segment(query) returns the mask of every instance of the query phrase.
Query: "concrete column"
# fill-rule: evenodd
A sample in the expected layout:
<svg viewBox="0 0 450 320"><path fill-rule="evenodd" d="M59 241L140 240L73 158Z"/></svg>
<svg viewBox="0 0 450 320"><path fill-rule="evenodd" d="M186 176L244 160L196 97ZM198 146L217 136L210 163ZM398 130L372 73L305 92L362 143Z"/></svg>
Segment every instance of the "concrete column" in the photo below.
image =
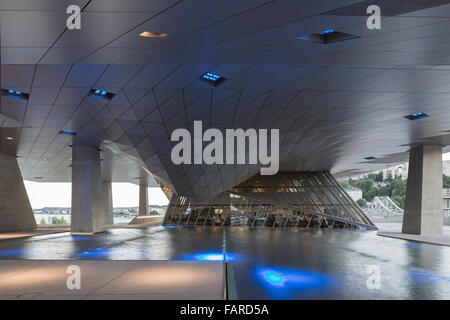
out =
<svg viewBox="0 0 450 320"><path fill-rule="evenodd" d="M105 218L104 216L102 186L100 163L100 151L98 147L93 146L76 144L74 143L72 149L72 205L71 228L72 234L92 234L104 231Z"/></svg>
<svg viewBox="0 0 450 320"><path fill-rule="evenodd" d="M0 232L10 232L34 229L37 228L36 222L33 213L21 174L16 158L11 156L0 153Z"/></svg>
<svg viewBox="0 0 450 320"><path fill-rule="evenodd" d="M408 174L406 197L402 231L403 233L421 235L442 235L443 231L443 214L442 195L443 189L442 166L442 148L439 146L422 146L411 150L410 155Z"/></svg>
<svg viewBox="0 0 450 320"><path fill-rule="evenodd" d="M144 216L148 215L148 186L145 182L145 184L141 184L139 187L139 210L138 215L140 216Z"/></svg>
<svg viewBox="0 0 450 320"><path fill-rule="evenodd" d="M113 213L113 206L112 189L112 185L111 181L103 181L102 185L103 199L103 204L105 221L105 225L110 225L114 224Z"/></svg>

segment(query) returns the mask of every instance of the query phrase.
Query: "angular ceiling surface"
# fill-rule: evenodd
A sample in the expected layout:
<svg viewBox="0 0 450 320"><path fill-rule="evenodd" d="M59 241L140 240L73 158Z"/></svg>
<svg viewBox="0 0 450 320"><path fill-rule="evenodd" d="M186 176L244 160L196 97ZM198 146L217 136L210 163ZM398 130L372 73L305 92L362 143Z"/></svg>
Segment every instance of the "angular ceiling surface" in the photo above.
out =
<svg viewBox="0 0 450 320"><path fill-rule="evenodd" d="M105 171L113 181L143 181L150 174L180 194L200 199L215 195L260 172L258 165L174 165L170 159L172 131L177 128L192 128L194 120L203 120L203 128L280 128L280 171L310 171L331 170L336 176L379 169L407 158L407 151L413 146L425 144L449 145L450 49L450 1L422 1L385 0L377 1L383 15L380 30L369 30L366 25L368 1L340 0L299 1L235 0L222 1L200 0L93 0L89 1L35 0L0 0L1 54L1 87L30 93L29 101L2 97L1 114L15 124L14 130L20 166L25 180L39 178L45 181L70 181L70 146L73 138L57 134L60 130L77 131L77 139L102 145ZM297 37L313 34L331 28L360 38L325 45L298 40ZM66 7L72 4L82 7L81 30L66 29ZM227 81L215 88L197 79L207 71L226 77ZM87 95L93 87L116 94L111 101L95 99ZM167 37L159 39L138 37L144 31L167 33ZM407 120L403 116L424 111L429 118L413 121Z"/></svg>

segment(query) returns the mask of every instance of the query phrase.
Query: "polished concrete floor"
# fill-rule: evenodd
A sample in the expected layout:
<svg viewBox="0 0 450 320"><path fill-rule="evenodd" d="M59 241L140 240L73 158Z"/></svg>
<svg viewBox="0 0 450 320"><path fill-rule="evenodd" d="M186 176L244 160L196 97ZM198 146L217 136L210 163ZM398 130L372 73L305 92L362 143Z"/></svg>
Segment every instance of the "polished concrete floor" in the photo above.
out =
<svg viewBox="0 0 450 320"><path fill-rule="evenodd" d="M418 242L429 244L441 245L450 247L450 225L443 225L443 234L438 236L416 235L406 234L402 233L402 223L382 223L378 222L376 224L379 229L377 233L380 236L382 236Z"/></svg>
<svg viewBox="0 0 450 320"><path fill-rule="evenodd" d="M133 260L231 261L234 267L237 292L239 299L450 299L450 248L376 236L376 231L314 230L230 227L224 229L212 227L194 228L159 227L144 229L111 229L105 234L83 237L73 237L66 233L22 239L0 241L0 259L8 259ZM367 285L370 270L380 270L380 289L369 289Z"/></svg>
<svg viewBox="0 0 450 320"><path fill-rule="evenodd" d="M35 236L51 234L65 232L71 231L69 226L47 226L41 227L40 225L40 227L34 230L27 231L9 232L1 232L0 235L0 240L5 240L23 238L33 237Z"/></svg>
<svg viewBox="0 0 450 320"><path fill-rule="evenodd" d="M80 300L139 299L204 300L209 299L222 300L224 296L224 265L220 262L180 261L95 261L7 260L2 260L0 264L0 299L15 300L19 299L36 300ZM78 268L80 276L79 286L75 288L74 267Z"/></svg>
<svg viewBox="0 0 450 320"><path fill-rule="evenodd" d="M441 245L450 247L450 236L446 235L433 236L423 235L417 235L407 234L400 232L380 232L376 233L380 236L382 236L400 239L429 244Z"/></svg>

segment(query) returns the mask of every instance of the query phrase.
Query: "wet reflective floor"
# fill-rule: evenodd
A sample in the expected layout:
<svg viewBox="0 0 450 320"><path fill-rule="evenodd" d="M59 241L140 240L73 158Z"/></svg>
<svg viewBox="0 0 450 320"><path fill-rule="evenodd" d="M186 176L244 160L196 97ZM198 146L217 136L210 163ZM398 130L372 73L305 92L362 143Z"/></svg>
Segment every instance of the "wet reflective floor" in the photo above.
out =
<svg viewBox="0 0 450 320"><path fill-rule="evenodd" d="M153 227L146 229L111 229L106 233L93 236L71 236L67 233L22 239L0 241L0 259L144 260L232 261L239 299L450 299L450 248L376 236L375 231L320 230L232 227L225 228L207 227L190 228ZM380 289L368 289L377 285L378 273Z"/></svg>

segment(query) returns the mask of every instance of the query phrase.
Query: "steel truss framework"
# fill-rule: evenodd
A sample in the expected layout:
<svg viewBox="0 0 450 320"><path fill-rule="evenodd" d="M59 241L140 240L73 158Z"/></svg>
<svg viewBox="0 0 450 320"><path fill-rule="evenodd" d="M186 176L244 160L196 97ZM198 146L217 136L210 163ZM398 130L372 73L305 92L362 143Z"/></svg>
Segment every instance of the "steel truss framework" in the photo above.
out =
<svg viewBox="0 0 450 320"><path fill-rule="evenodd" d="M191 201L185 197L174 194L167 209L163 225L205 226L207 225L222 226L284 227L305 228L347 228L354 229L358 228L377 229L374 225L353 201L329 172L281 173L275 176L256 176L220 195L204 201Z"/></svg>

